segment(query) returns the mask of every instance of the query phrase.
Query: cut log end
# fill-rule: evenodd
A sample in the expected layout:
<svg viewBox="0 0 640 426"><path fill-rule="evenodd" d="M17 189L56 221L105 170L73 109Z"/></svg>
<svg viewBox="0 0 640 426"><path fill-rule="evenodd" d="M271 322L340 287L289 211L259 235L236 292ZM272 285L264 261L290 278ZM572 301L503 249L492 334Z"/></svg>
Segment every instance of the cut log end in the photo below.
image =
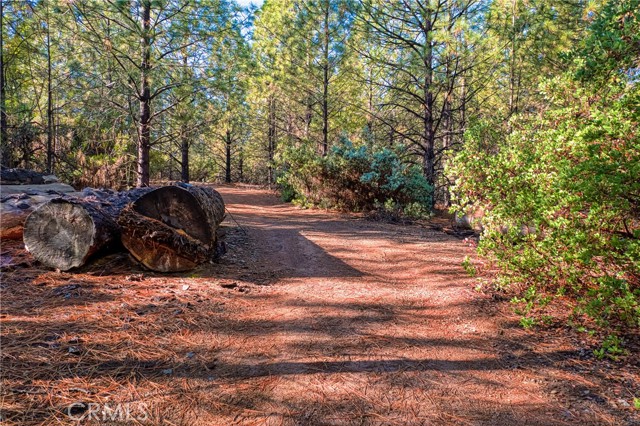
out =
<svg viewBox="0 0 640 426"><path fill-rule="evenodd" d="M82 265L94 250L96 233L94 222L89 213L82 207L73 203L62 200L57 200L43 205L30 214L26 219L23 237L26 249L39 261L48 266L62 270L68 270Z"/></svg>
<svg viewBox="0 0 640 426"><path fill-rule="evenodd" d="M149 269L160 272L178 272L192 269L216 255L216 229L224 217L224 203L219 193L211 189L186 185L161 187L142 196L121 212L118 222L122 229L121 242L133 256Z"/></svg>
<svg viewBox="0 0 640 426"><path fill-rule="evenodd" d="M209 224L205 213L199 205L198 202L190 192L177 186L168 186L159 188L139 198L134 204L134 210L144 216L161 222L176 230L181 231L205 244L210 244L215 236Z"/></svg>
<svg viewBox="0 0 640 426"><path fill-rule="evenodd" d="M85 189L79 198L71 197L54 198L39 207L30 214L24 223L23 239L27 250L39 261L52 268L67 270L84 265L92 255L98 252L105 252L120 245L120 230L116 222L119 211L132 201L153 189L143 188L120 193L89 189Z"/></svg>
<svg viewBox="0 0 640 426"><path fill-rule="evenodd" d="M137 202L123 209L119 217L118 222L122 228L122 234L121 239L124 246L130 252L132 256L146 267L157 272L179 272L193 269L209 257L209 247L204 245L198 240L190 236L181 229L176 229L159 220L148 217L135 210Z"/></svg>

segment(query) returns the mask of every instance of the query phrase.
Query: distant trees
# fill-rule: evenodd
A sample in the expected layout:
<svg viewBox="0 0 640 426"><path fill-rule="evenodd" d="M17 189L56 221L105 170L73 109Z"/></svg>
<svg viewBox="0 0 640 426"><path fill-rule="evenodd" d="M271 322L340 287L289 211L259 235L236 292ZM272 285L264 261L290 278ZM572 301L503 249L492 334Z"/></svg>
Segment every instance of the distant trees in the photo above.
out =
<svg viewBox="0 0 640 426"><path fill-rule="evenodd" d="M130 2L105 1L78 1L70 5L76 16L75 22L92 47L105 46L103 53L111 57L113 65L111 77L119 82L110 81L109 84L118 84L124 91L128 102L113 102L114 106L129 115L136 127L137 163L137 186L149 185L150 173L150 152L153 145L176 135L167 134L159 125L153 132L152 123L160 119L162 115L172 113L183 102L194 102L193 94L204 75L199 69L207 61L203 54L214 46L216 37L224 37L226 10L217 2L194 0L184 2L143 0ZM182 161L188 164L188 127L196 123L182 123L181 132L183 147ZM132 108L131 98L138 102L138 108ZM184 178L188 179L187 168L182 171ZM188 119L183 107L182 121Z"/></svg>
<svg viewBox="0 0 640 426"><path fill-rule="evenodd" d="M253 28L244 26L251 18L232 2L207 0L174 1L130 0L78 0L70 3L57 0L34 0L10 7L11 41L17 45L6 67L13 82L24 82L8 95L31 100L29 109L10 102L4 109L14 125L5 138L12 140L12 147L5 146L7 160L17 155L17 163L27 166L34 161L44 168L54 168L54 162L80 184L127 184L148 185L152 176L167 179L218 176L230 181L233 167L245 177L275 183L278 176L286 180L287 156L294 150L307 149L311 156L325 157L342 138L370 144L374 150L390 146L409 163L420 163L425 177L443 200L447 198L449 183L443 166L453 149L462 145L466 114L474 95L485 82L473 71L482 64L488 70L479 35L486 33L486 3L471 0L438 2L353 0L269 1L257 12ZM32 33L37 35L43 43L34 43ZM190 159L192 151L200 157Z"/></svg>
<svg viewBox="0 0 640 426"><path fill-rule="evenodd" d="M80 184L129 185L133 177L138 186L148 185L154 167L157 173L171 168L170 164L185 162L183 177L188 179L189 148L203 135L215 114L210 114L209 104L220 92L216 74L227 67L223 64L213 64L209 53L228 38L240 34L242 27L240 9L227 1L191 0L183 2L142 0L116 1L79 0L72 2L53 0L35 0L23 2L3 2L3 69L5 73L3 103L3 164L52 169L57 160L57 171ZM181 159L176 158L171 147L177 139L183 146Z"/></svg>
<svg viewBox="0 0 640 426"><path fill-rule="evenodd" d="M370 80L370 84L379 85L386 96L382 104L384 110L393 111L393 117L404 116L400 123L389 122L389 127L420 156L423 173L432 188L437 185L438 177L442 175L443 158L452 147L453 137L461 134L465 106L472 92L464 87L472 81L469 77L478 55L471 48L480 49L470 41L477 39L477 34L480 30L472 25L481 11L482 4L475 0L440 2L363 0L361 14L368 40L366 45L375 47L361 52L378 71L378 79Z"/></svg>
<svg viewBox="0 0 640 426"><path fill-rule="evenodd" d="M58 57L62 49L63 43L61 39L64 34L59 25L62 15L56 7L58 2L51 0L38 2L32 1L17 2L4 0L0 6L2 10L1 26L0 81L0 134L2 138L3 165L12 165L20 162L29 165L37 155L42 158L43 170L50 171L53 167L56 138L56 105L65 77L62 72L62 59Z"/></svg>
<svg viewBox="0 0 640 426"><path fill-rule="evenodd" d="M433 189L437 187L441 199L448 199L449 180L444 176L444 162L454 149L461 146L468 104L487 79L473 72L486 58L481 43L487 27L482 23L487 4L473 0L437 2L361 0L363 1L327 0L295 2L281 0L266 3L256 19L253 48L260 68L254 84L263 86L251 91L256 98L267 95L261 102L255 99L259 116L256 136L264 138L269 165L267 175L273 183L274 165L278 163L281 179L286 181L293 150L308 152L310 161L330 154L330 147L342 138L371 145L375 150L390 146L411 163L420 163L423 174Z"/></svg>
<svg viewBox="0 0 640 426"><path fill-rule="evenodd" d="M354 17L353 4L346 0L316 0L305 2L293 2L280 0L266 3L256 19L254 37L254 50L259 66L259 74L255 80L256 84L263 85L262 91L268 98L261 102L267 107L260 112L264 114L262 122L268 129L260 129L270 140L269 146L276 147L278 138L291 144L310 144L319 155L326 155L332 143L336 141L343 127L338 125L341 115L350 101L347 87L354 82L349 80L349 53L347 45ZM253 93L258 97L265 96L257 91Z"/></svg>

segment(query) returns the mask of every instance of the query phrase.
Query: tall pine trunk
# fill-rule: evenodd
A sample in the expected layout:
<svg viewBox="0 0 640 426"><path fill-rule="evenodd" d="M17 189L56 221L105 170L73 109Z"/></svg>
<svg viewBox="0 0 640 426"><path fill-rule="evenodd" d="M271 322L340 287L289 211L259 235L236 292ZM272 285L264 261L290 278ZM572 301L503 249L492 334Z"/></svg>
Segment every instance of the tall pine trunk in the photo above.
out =
<svg viewBox="0 0 640 426"><path fill-rule="evenodd" d="M425 73L423 85L423 94L424 98L423 111L423 173L428 183L435 189L435 139L433 109L434 105L433 86L432 88L433 78L433 46L431 38L431 14L429 13L424 25L425 47L424 65ZM432 206L436 198L432 196Z"/></svg>
<svg viewBox="0 0 640 426"><path fill-rule="evenodd" d="M238 174L238 181L243 183L244 179L244 152L243 145L240 145L239 153Z"/></svg>
<svg viewBox="0 0 640 426"><path fill-rule="evenodd" d="M512 11L511 22L512 26L511 49L511 56L509 62L509 102L509 116L510 116L518 112L518 85L516 81L516 34L517 4L517 0L512 0Z"/></svg>
<svg viewBox="0 0 640 426"><path fill-rule="evenodd" d="M445 132L443 139L443 153L441 159L442 164L444 169L447 163L447 157L452 146L453 136L453 125L452 102L452 95L450 92L445 99L445 104L443 107L443 116ZM446 207L449 207L450 201L449 183L446 176L443 171L443 185L444 185L442 194L443 198L443 202Z"/></svg>
<svg viewBox="0 0 640 426"><path fill-rule="evenodd" d="M140 110L138 137L137 187L149 186L150 172L149 168L150 164L151 126L151 95L149 79L149 75L151 68L151 47L150 30L151 24L150 20L151 4L150 0L143 1L143 13L142 20L143 24L142 47L141 78L141 84L139 96Z"/></svg>
<svg viewBox="0 0 640 426"><path fill-rule="evenodd" d="M4 1L0 0L0 145L2 148L2 165L10 167L12 166L11 149L7 139L8 134L7 130L8 124L6 109L5 75L4 52L3 26L4 16Z"/></svg>
<svg viewBox="0 0 640 426"><path fill-rule="evenodd" d="M276 143L276 111L275 96L270 94L268 101L268 132L267 137L268 141L268 183L271 185L275 183L274 168L273 162L274 158Z"/></svg>
<svg viewBox="0 0 640 426"><path fill-rule="evenodd" d="M322 118L323 122L322 137L322 155L326 156L328 152L328 139L329 125L328 121L329 117L328 104L329 78L329 16L330 8L329 1L325 0L324 18L323 59L323 86L322 109Z"/></svg>
<svg viewBox="0 0 640 426"><path fill-rule="evenodd" d="M225 137L226 155L226 159L225 182L227 183L231 183L231 134L229 130L227 130L226 133Z"/></svg>
<svg viewBox="0 0 640 426"><path fill-rule="evenodd" d="M189 139L188 126L186 122L181 125L181 133L180 131L181 139L181 180L186 183L189 183L190 179L189 168L189 145L190 147ZM188 57L185 51L183 55L183 67L186 75L188 68Z"/></svg>
<svg viewBox="0 0 640 426"><path fill-rule="evenodd" d="M47 41L46 45L47 55L47 142L46 165L46 169L47 173L53 173L54 149L53 141L54 135L53 128L54 120L53 105L52 82L52 71L51 48L51 39L50 22L49 5L47 1L46 8L46 23L47 27L46 32Z"/></svg>
<svg viewBox="0 0 640 426"><path fill-rule="evenodd" d="M189 142L187 134L187 125L183 123L181 130L181 180L186 183L189 183L190 178L189 173Z"/></svg>

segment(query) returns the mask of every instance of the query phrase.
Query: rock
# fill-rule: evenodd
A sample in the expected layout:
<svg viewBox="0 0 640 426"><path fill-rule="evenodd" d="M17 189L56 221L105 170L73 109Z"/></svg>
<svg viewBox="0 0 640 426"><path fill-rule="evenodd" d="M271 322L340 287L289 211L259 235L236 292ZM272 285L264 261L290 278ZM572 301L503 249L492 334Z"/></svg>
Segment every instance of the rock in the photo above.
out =
<svg viewBox="0 0 640 426"><path fill-rule="evenodd" d="M233 289L239 286L238 285L236 282L234 282L232 283L220 284L221 287L227 289Z"/></svg>
<svg viewBox="0 0 640 426"><path fill-rule="evenodd" d="M626 400L622 399L619 399L616 401L619 406L625 408L629 408L630 406L630 405Z"/></svg>

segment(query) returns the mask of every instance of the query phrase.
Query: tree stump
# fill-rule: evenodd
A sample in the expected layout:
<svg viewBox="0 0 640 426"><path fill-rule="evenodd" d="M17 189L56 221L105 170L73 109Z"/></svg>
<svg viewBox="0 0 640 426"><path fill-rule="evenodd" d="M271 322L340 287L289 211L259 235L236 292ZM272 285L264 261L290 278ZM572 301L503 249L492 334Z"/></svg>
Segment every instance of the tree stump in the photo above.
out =
<svg viewBox="0 0 640 426"><path fill-rule="evenodd" d="M118 222L122 229L121 238L123 244L136 259L149 269L161 272L174 272L190 270L215 256L217 237L216 230L224 218L224 203L220 194L211 188L193 186L186 184L158 188L142 196L121 211Z"/></svg>

